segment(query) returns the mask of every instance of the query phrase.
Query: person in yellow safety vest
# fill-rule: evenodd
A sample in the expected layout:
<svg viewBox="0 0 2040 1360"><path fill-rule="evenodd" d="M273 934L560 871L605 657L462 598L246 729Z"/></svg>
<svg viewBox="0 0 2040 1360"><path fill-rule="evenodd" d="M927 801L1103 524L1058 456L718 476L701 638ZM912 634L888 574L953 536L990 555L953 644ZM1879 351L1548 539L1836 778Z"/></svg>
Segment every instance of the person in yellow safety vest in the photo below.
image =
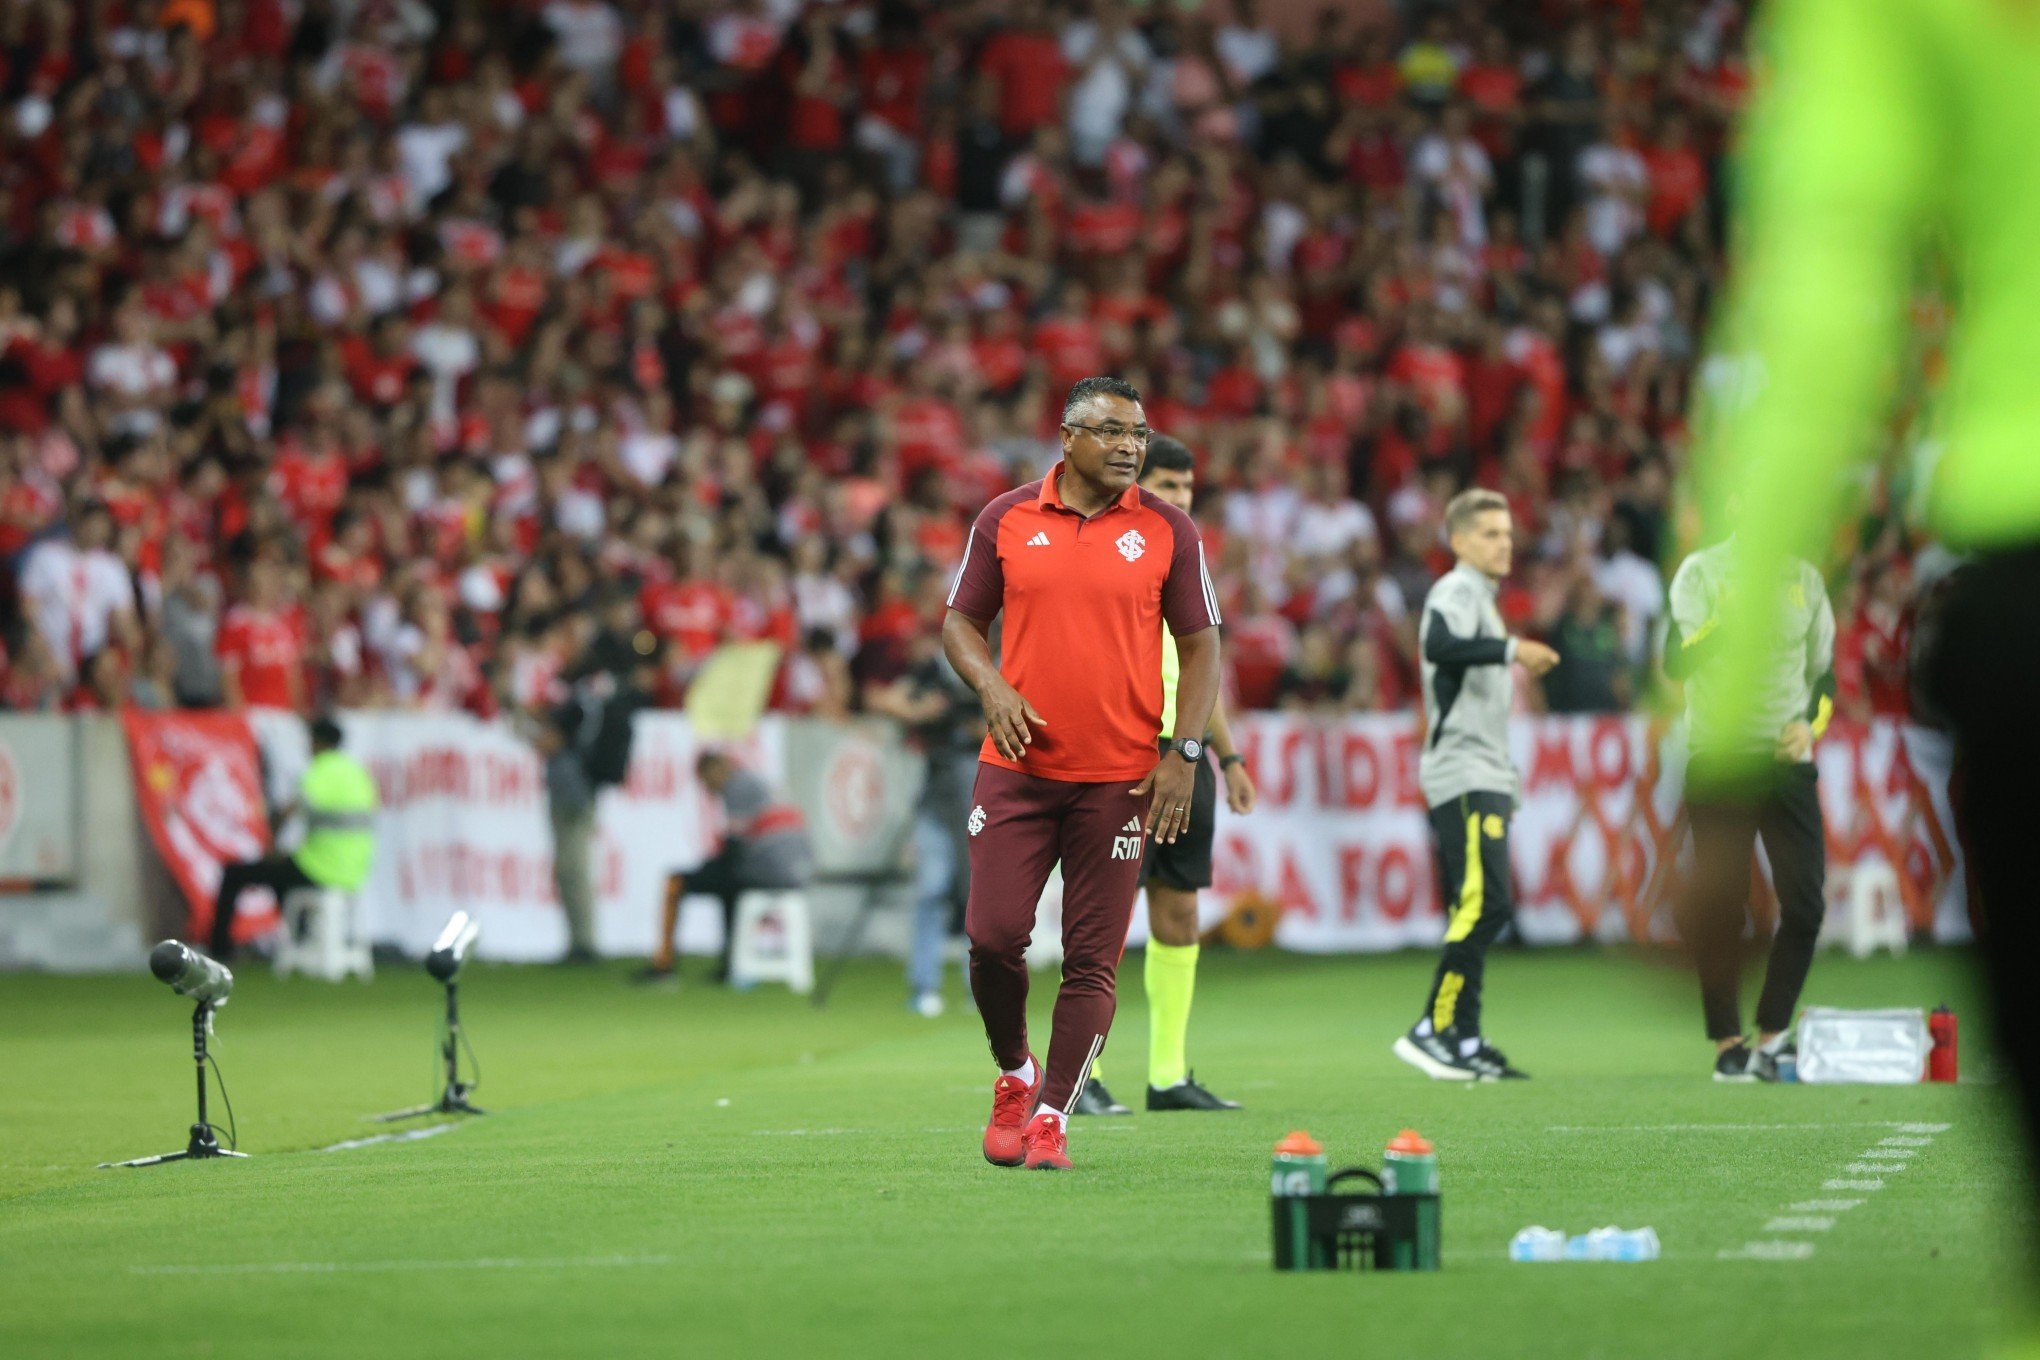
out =
<svg viewBox="0 0 2040 1360"><path fill-rule="evenodd" d="M366 880L374 854L374 818L379 805L375 781L364 766L340 750L343 732L334 720L322 717L313 721L310 728L313 757L301 781L299 800L287 813L302 809L306 819L306 835L296 851L224 866L213 913L210 944L214 957L224 960L233 954L232 923L241 892L256 885L272 889L280 903L291 890L311 886L357 891Z"/></svg>

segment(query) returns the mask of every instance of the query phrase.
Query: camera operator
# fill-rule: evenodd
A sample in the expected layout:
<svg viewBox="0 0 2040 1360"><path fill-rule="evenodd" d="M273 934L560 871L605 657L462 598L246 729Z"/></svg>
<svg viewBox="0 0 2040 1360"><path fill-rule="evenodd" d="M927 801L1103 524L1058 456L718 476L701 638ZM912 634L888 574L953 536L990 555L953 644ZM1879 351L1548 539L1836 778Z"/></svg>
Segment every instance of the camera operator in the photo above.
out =
<svg viewBox="0 0 2040 1360"><path fill-rule="evenodd" d="M553 868L556 890L568 927L567 964L595 961L592 855L599 792L624 781L630 764L635 713L647 705L655 676L657 642L641 625L635 593L619 586L603 606L598 630L583 652L560 675L564 696L545 715L525 715L525 725L544 763L549 816L554 840Z"/></svg>

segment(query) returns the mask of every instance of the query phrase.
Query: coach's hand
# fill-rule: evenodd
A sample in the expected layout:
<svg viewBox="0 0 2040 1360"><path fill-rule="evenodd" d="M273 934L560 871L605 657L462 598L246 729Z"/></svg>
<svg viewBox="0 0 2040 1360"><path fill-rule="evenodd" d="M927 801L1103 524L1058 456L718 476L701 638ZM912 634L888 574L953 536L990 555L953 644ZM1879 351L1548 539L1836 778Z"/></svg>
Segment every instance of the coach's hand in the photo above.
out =
<svg viewBox="0 0 2040 1360"><path fill-rule="evenodd" d="M1163 754L1155 767L1132 791L1136 795L1150 795L1145 821L1145 831L1161 843L1174 843L1188 824L1194 784L1194 766L1172 750Z"/></svg>
<svg viewBox="0 0 2040 1360"><path fill-rule="evenodd" d="M1244 815L1251 812L1257 800L1257 789L1243 762L1235 761L1225 767L1224 779L1226 784L1227 804L1231 812L1237 815Z"/></svg>
<svg viewBox="0 0 2040 1360"><path fill-rule="evenodd" d="M1529 639L1518 639L1515 660L1533 676L1541 678L1558 664L1560 657L1556 651L1545 644Z"/></svg>
<svg viewBox="0 0 2040 1360"><path fill-rule="evenodd" d="M988 678L981 692L981 700L989 734L997 751L1008 760L1020 761L1034 738L1033 728L1048 725L1039 713L1005 679L996 676Z"/></svg>

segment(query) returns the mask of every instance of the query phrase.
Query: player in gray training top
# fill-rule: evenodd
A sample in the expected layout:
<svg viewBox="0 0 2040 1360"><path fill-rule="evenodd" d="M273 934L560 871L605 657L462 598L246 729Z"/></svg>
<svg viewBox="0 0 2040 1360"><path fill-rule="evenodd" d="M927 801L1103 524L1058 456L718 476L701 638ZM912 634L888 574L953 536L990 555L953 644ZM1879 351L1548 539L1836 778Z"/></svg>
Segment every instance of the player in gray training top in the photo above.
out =
<svg viewBox="0 0 2040 1360"><path fill-rule="evenodd" d="M1715 650L1723 607L1739 593L1730 576L1733 539L1689 555L1673 576L1664 660L1667 675L1686 682L1688 737L1693 753L1687 769L1686 802L1694 846L1694 875L1677 903L1680 932L1695 956L1708 1035L1716 1047L1714 1078L1721 1081L1778 1080L1780 1058L1793 1052L1787 1032L1810 966L1824 914L1825 844L1812 747L1832 715L1835 620L1819 570L1804 561L1790 562L1785 578L1769 587L1779 593L1778 626L1755 692L1731 703ZM1754 841L1762 836L1779 902L1779 918L1755 1015L1757 1040L1753 1049L1744 1038L1740 1006L1741 952Z"/></svg>
<svg viewBox="0 0 2040 1360"><path fill-rule="evenodd" d="M1445 528L1457 565L1434 585L1426 599L1419 628L1426 734L1419 772L1437 850L1438 884L1447 920L1443 954L1423 1015L1393 1046L1394 1054L1435 1079L1468 1080L1524 1077L1480 1033L1480 1008L1484 955L1513 913L1507 827L1519 787L1508 749L1508 722L1512 698L1511 662L1540 677L1558 663L1558 654L1543 643L1508 636L1496 605L1499 583L1511 570L1514 532L1506 500L1497 492L1475 489L1457 495L1446 508Z"/></svg>

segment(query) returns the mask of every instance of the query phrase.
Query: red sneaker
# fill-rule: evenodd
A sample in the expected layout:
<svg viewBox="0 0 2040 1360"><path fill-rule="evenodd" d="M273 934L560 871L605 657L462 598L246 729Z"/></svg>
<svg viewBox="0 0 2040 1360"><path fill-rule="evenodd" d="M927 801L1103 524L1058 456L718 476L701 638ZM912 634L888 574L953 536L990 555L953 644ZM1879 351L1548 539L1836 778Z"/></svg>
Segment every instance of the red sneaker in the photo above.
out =
<svg viewBox="0 0 2040 1360"><path fill-rule="evenodd" d="M1047 1112L1035 1115L1026 1128L1022 1138L1025 1150L1025 1169L1044 1169L1067 1170L1072 1166L1067 1149L1066 1124L1062 1118Z"/></svg>
<svg viewBox="0 0 2040 1360"><path fill-rule="evenodd" d="M1025 1159L1024 1132L1046 1074L1043 1065L1029 1056L1037 1074L1032 1084L1002 1073L994 1085L991 1117L984 1134L983 1150L986 1160L996 1166L1020 1167Z"/></svg>

